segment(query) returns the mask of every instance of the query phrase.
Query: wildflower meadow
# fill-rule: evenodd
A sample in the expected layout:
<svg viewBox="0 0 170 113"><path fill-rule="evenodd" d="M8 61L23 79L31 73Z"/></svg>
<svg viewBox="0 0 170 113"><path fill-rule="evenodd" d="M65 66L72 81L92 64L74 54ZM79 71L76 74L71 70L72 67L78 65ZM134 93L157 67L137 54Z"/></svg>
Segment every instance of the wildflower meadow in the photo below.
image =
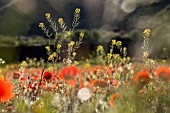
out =
<svg viewBox="0 0 170 113"><path fill-rule="evenodd" d="M76 27L78 26L81 19L81 9L77 7L73 13L73 18L70 29L65 22L65 18L53 19L53 15L47 12L43 17L47 20L39 23L39 29L42 30L48 39L48 44L45 47L47 59L27 58L23 61L10 64L6 64L5 60L0 59L0 112L3 113L170 113L170 63L168 59L164 60L157 60L149 58L150 52L150 36L152 33L152 29L147 28L140 32L143 34L143 43L141 49L142 53L138 59L128 56L128 47L123 46L123 42L116 39L112 39L109 45L109 50L108 52L102 44L97 46L94 55L92 53L91 57L81 60L77 58L79 48L81 47L86 35L83 31L78 32L78 36L73 39L69 37L75 32ZM66 45L62 44L66 42Z"/></svg>

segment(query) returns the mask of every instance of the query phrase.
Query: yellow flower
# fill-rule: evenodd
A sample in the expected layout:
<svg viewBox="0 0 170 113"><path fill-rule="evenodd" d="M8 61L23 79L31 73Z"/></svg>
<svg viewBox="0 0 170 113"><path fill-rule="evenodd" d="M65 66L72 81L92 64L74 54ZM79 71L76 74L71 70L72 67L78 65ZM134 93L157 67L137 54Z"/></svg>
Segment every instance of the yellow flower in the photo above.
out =
<svg viewBox="0 0 170 113"><path fill-rule="evenodd" d="M74 64L77 65L80 63L78 61L74 61Z"/></svg>
<svg viewBox="0 0 170 113"><path fill-rule="evenodd" d="M76 42L72 41L68 44L68 46L72 46L76 44L74 43Z"/></svg>
<svg viewBox="0 0 170 113"><path fill-rule="evenodd" d="M48 68L49 71L53 70L53 67L52 66Z"/></svg>
<svg viewBox="0 0 170 113"><path fill-rule="evenodd" d="M76 13L80 13L81 9L80 11L80 8L76 8L75 11Z"/></svg>
<svg viewBox="0 0 170 113"><path fill-rule="evenodd" d="M126 61L128 59L124 58L123 57L123 61Z"/></svg>
<svg viewBox="0 0 170 113"><path fill-rule="evenodd" d="M57 53L55 52L52 53L53 57L56 57Z"/></svg>
<svg viewBox="0 0 170 113"><path fill-rule="evenodd" d="M58 21L58 23L63 23L64 22L63 18L59 18Z"/></svg>
<svg viewBox="0 0 170 113"><path fill-rule="evenodd" d="M48 58L48 60L52 60L54 57L52 53Z"/></svg>
<svg viewBox="0 0 170 113"><path fill-rule="evenodd" d="M73 52L72 55L74 56L78 53L75 52Z"/></svg>
<svg viewBox="0 0 170 113"><path fill-rule="evenodd" d="M143 55L144 57L148 57L149 53L148 55L148 52L143 52Z"/></svg>
<svg viewBox="0 0 170 113"><path fill-rule="evenodd" d="M123 47L123 50L126 51L128 49L125 47Z"/></svg>
<svg viewBox="0 0 170 113"><path fill-rule="evenodd" d="M22 61L21 63L21 67L22 66L24 67L28 65L26 61Z"/></svg>
<svg viewBox="0 0 170 113"><path fill-rule="evenodd" d="M110 54L109 52L107 55L108 58L111 58L112 56L111 52Z"/></svg>
<svg viewBox="0 0 170 113"><path fill-rule="evenodd" d="M71 31L67 31L67 36L70 36L72 34Z"/></svg>
<svg viewBox="0 0 170 113"><path fill-rule="evenodd" d="M151 30L149 29L145 29L143 33L145 36L149 36L151 32Z"/></svg>
<svg viewBox="0 0 170 113"><path fill-rule="evenodd" d="M104 50L103 48L104 47L100 45L98 46L97 47L97 51Z"/></svg>
<svg viewBox="0 0 170 113"><path fill-rule="evenodd" d="M39 23L39 27L44 27L44 23Z"/></svg>
<svg viewBox="0 0 170 113"><path fill-rule="evenodd" d="M79 35L81 36L79 37L84 37L84 33L82 32L81 31Z"/></svg>
<svg viewBox="0 0 170 113"><path fill-rule="evenodd" d="M114 40L116 39L112 40L112 45L115 45L116 44L116 40Z"/></svg>
<svg viewBox="0 0 170 113"><path fill-rule="evenodd" d="M122 44L122 42L121 41L117 41L116 45L119 46L123 45Z"/></svg>
<svg viewBox="0 0 170 113"><path fill-rule="evenodd" d="M61 44L57 44L57 49L60 49L61 48Z"/></svg>
<svg viewBox="0 0 170 113"><path fill-rule="evenodd" d="M111 55L115 58L117 58L121 56L118 54L115 54Z"/></svg>
<svg viewBox="0 0 170 113"><path fill-rule="evenodd" d="M50 18L50 13L46 13L45 16L48 18Z"/></svg>
<svg viewBox="0 0 170 113"><path fill-rule="evenodd" d="M69 42L73 45L76 43L73 41Z"/></svg>
<svg viewBox="0 0 170 113"><path fill-rule="evenodd" d="M50 51L50 46L46 46L45 48L49 51Z"/></svg>
<svg viewBox="0 0 170 113"><path fill-rule="evenodd" d="M90 66L87 62L86 64L85 62L84 67L88 68Z"/></svg>
<svg viewBox="0 0 170 113"><path fill-rule="evenodd" d="M120 78L120 74L118 74L114 77L118 79Z"/></svg>

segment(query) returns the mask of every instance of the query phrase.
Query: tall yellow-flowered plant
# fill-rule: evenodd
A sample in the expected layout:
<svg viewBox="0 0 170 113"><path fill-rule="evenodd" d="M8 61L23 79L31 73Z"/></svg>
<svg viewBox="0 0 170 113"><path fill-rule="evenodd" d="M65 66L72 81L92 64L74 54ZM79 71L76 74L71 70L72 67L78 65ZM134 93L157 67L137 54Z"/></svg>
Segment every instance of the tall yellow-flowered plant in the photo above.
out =
<svg viewBox="0 0 170 113"><path fill-rule="evenodd" d="M82 31L79 35L79 40L77 41L72 41L69 43L68 44L68 49L63 51L60 49L62 49L62 45L60 44L60 40L66 39L67 37L71 36L75 29L79 24L80 14L81 10L80 8L76 8L74 12L74 15L72 23L72 28L68 29L68 28L63 18L62 17L58 18L57 22L54 20L52 18L50 13L46 13L45 16L47 20L50 24L50 26L52 29L54 33L50 33L49 30L43 22L39 23L39 26L44 32L49 39L49 43L48 46L45 47L47 51L48 57L48 61L56 62L60 58L59 55L62 52L68 52L68 58L70 59L76 56L75 51L75 50L79 48L84 36L84 34ZM55 37L55 42L53 46L54 47L50 47L52 46L50 40L50 39L53 34ZM58 41L59 37L60 34L65 34L62 36L64 37L59 40ZM59 26L56 25L58 24ZM54 48L52 49L50 48Z"/></svg>
<svg viewBox="0 0 170 113"><path fill-rule="evenodd" d="M150 29L146 29L143 31L144 39L142 48L143 50L143 61L145 62L147 59L149 55L149 37L151 33L151 30Z"/></svg>
<svg viewBox="0 0 170 113"><path fill-rule="evenodd" d="M49 26L53 31L53 33L50 33L50 31L48 27L47 28L44 22L39 23L39 26L41 29L46 35L49 39L49 43L48 44L45 48L48 56L47 61L47 62L43 62L43 68L41 73L43 74L46 67L47 67L47 63L49 62L56 63L59 59L60 61L60 56L61 52L67 52L68 54L67 58L64 58L63 60L64 64L69 65L70 65L75 62L73 61L77 53L76 52L76 51L80 46L84 37L84 33L82 32L80 32L79 36L78 41L70 41L68 44L68 48L65 50L61 50L63 49L62 43L61 45L60 41L67 38L71 36L75 29L79 24L80 14L81 11L80 8L76 8L74 12L73 20L72 23L72 27L70 28L68 28L63 18L61 17L57 19L57 22L52 18L50 13L46 13L45 16L46 20L48 21L50 25ZM52 45L50 40L52 35L55 36L55 43ZM41 74L41 78L39 82L39 87L42 80L42 76ZM63 36L60 40L59 37L61 35Z"/></svg>

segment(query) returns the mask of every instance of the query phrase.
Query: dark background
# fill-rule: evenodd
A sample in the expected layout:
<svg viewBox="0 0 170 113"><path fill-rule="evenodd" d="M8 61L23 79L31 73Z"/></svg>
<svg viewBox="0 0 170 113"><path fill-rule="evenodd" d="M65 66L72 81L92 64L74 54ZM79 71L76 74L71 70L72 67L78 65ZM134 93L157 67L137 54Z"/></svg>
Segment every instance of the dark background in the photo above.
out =
<svg viewBox="0 0 170 113"><path fill-rule="evenodd" d="M25 59L26 56L31 57L46 57L44 47L47 43L46 38L44 34L38 26L39 22L47 23L44 16L48 12L52 15L53 19L57 21L58 18L62 17L70 28L74 11L77 7L81 9L81 16L80 23L77 29L83 29L86 35L82 46L79 51L81 55L86 56L91 53L95 50L97 45L101 44L105 46L107 52L107 46L111 40L111 39L116 38L119 40L123 40L124 45L128 47L128 51L130 56L136 57L141 56L141 47L143 39L143 35L142 33L145 28L150 28L152 32L150 38L150 53L151 57L160 57L162 53L162 48L167 48L167 53L169 53L170 45L170 0L108 0L0 0L0 56L8 62L16 61ZM80 52L85 49L88 52L85 54Z"/></svg>

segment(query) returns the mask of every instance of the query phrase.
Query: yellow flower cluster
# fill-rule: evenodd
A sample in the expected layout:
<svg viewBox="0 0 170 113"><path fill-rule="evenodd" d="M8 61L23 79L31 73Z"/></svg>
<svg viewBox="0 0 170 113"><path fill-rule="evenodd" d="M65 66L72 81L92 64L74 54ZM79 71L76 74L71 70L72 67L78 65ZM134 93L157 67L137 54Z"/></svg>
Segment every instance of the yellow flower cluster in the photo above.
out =
<svg viewBox="0 0 170 113"><path fill-rule="evenodd" d="M56 58L57 53L55 52L53 52L48 58L48 60L52 60L55 56Z"/></svg>
<svg viewBox="0 0 170 113"><path fill-rule="evenodd" d="M55 57L58 55L56 54L58 53L54 52L51 54Z"/></svg>
<svg viewBox="0 0 170 113"><path fill-rule="evenodd" d="M119 57L121 56L118 54L114 54L112 55L115 59Z"/></svg>
<svg viewBox="0 0 170 113"><path fill-rule="evenodd" d="M52 60L54 58L53 55L50 55L48 58L48 60Z"/></svg>
<svg viewBox="0 0 170 113"><path fill-rule="evenodd" d="M61 48L61 44L57 44L57 49L60 49Z"/></svg>
<svg viewBox="0 0 170 113"><path fill-rule="evenodd" d="M85 63L84 66L84 67L88 68L90 66L89 63Z"/></svg>
<svg viewBox="0 0 170 113"><path fill-rule="evenodd" d="M123 61L126 61L127 59L128 58L123 58Z"/></svg>
<svg viewBox="0 0 170 113"><path fill-rule="evenodd" d="M70 36L72 34L71 31L67 31L67 36Z"/></svg>
<svg viewBox="0 0 170 113"><path fill-rule="evenodd" d="M115 75L115 78L119 79L121 76L122 75L119 74Z"/></svg>
<svg viewBox="0 0 170 113"><path fill-rule="evenodd" d="M116 39L112 40L112 45L116 45L116 40L114 40Z"/></svg>
<svg viewBox="0 0 170 113"><path fill-rule="evenodd" d="M113 39L111 43L113 45L121 46L122 45L122 41L116 41L116 39Z"/></svg>
<svg viewBox="0 0 170 113"><path fill-rule="evenodd" d="M74 52L72 54L73 56L77 56L75 55L78 53Z"/></svg>
<svg viewBox="0 0 170 113"><path fill-rule="evenodd" d="M48 18L50 18L50 13L46 13L45 16Z"/></svg>
<svg viewBox="0 0 170 113"><path fill-rule="evenodd" d="M76 8L75 11L75 13L80 13L81 9L80 11L80 8Z"/></svg>
<svg viewBox="0 0 170 113"><path fill-rule="evenodd" d="M24 67L28 65L26 61L22 61L21 63L21 67L22 66Z"/></svg>
<svg viewBox="0 0 170 113"><path fill-rule="evenodd" d="M69 48L70 46L74 46L76 44L74 43L76 42L72 41L68 44Z"/></svg>
<svg viewBox="0 0 170 113"><path fill-rule="evenodd" d="M143 56L146 57L148 57L149 53L147 52L143 52Z"/></svg>
<svg viewBox="0 0 170 113"><path fill-rule="evenodd" d="M54 70L53 69L53 67L51 66L47 69L50 71Z"/></svg>
<svg viewBox="0 0 170 113"><path fill-rule="evenodd" d="M80 63L78 61L74 61L74 64L77 65Z"/></svg>
<svg viewBox="0 0 170 113"><path fill-rule="evenodd" d="M116 45L119 46L123 45L122 44L122 42L121 41L117 41Z"/></svg>
<svg viewBox="0 0 170 113"><path fill-rule="evenodd" d="M123 47L123 51L126 51L128 49L125 47Z"/></svg>
<svg viewBox="0 0 170 113"><path fill-rule="evenodd" d="M50 46L46 46L45 48L49 51L50 51Z"/></svg>
<svg viewBox="0 0 170 113"><path fill-rule="evenodd" d="M59 24L65 23L64 22L63 18L59 18L58 21Z"/></svg>
<svg viewBox="0 0 170 113"><path fill-rule="evenodd" d="M39 23L39 27L42 27L40 28L44 27L44 23Z"/></svg>
<svg viewBox="0 0 170 113"><path fill-rule="evenodd" d="M111 59L113 57L115 59L120 57L120 54L114 54L108 53L107 56L107 58Z"/></svg>
<svg viewBox="0 0 170 113"><path fill-rule="evenodd" d="M81 36L79 37L84 37L84 33L82 32L81 31L79 35Z"/></svg>
<svg viewBox="0 0 170 113"><path fill-rule="evenodd" d="M108 53L107 56L109 59L113 56L112 55L111 53Z"/></svg>
<svg viewBox="0 0 170 113"><path fill-rule="evenodd" d="M145 36L149 36L151 34L151 30L149 29L145 29L143 33Z"/></svg>
<svg viewBox="0 0 170 113"><path fill-rule="evenodd" d="M105 49L102 48L104 47L100 45L98 46L97 47L97 51L101 51Z"/></svg>

